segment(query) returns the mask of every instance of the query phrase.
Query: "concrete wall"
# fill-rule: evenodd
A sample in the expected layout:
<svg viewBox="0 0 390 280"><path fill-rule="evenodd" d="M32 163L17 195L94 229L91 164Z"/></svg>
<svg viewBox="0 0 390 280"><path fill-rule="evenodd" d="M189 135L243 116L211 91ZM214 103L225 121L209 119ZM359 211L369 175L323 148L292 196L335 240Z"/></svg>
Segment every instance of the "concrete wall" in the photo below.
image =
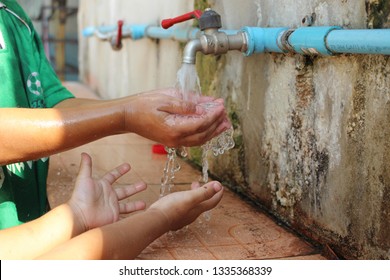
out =
<svg viewBox="0 0 390 280"><path fill-rule="evenodd" d="M87 83L103 97L120 97L135 93L160 87L168 87L173 86L176 80L176 73L180 63L180 47L178 43L170 40L156 40L146 39L135 41L125 39L123 50L115 53L107 42L101 42L95 38L80 38L80 67L81 79ZM194 7L192 1L173 0L168 1L154 0L122 0L102 1L96 0L80 0L79 23L82 29L89 26L115 25L118 20L124 20L125 24L145 24L158 25L163 18L169 18L188 11Z"/></svg>
<svg viewBox="0 0 390 280"><path fill-rule="evenodd" d="M388 123L390 119L390 57L378 55L342 55L331 57L311 57L288 54L262 54L245 57L236 51L219 57L198 55L197 66L204 93L225 98L235 129L236 148L225 155L215 158L209 157L211 173L242 194L250 198L267 211L298 232L325 245L342 258L355 259L390 259L390 147ZM180 47L178 43L167 41L154 42L148 39L137 42L126 42L123 52L113 53L107 43L101 43L94 39L83 40L81 55L83 80L105 97L114 97L158 87L174 85L176 72L180 65ZM244 25L270 27L279 26L298 27L305 16L316 13L315 25L338 25L348 28L390 28L390 1L339 0L247 0L241 1L223 0L195 1L196 7L210 6L222 15L224 29L238 29ZM180 14L193 8L192 1L90 1L81 1L81 26L111 23L122 17L135 23L155 23L159 19ZM145 7L135 12L131 7ZM197 159L195 149L191 158Z"/></svg>

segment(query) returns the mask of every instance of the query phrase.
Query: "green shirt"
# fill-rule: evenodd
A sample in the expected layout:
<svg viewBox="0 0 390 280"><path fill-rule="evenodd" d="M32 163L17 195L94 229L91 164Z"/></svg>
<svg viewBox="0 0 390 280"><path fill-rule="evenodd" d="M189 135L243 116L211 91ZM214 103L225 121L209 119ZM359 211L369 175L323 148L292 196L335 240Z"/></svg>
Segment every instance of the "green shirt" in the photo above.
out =
<svg viewBox="0 0 390 280"><path fill-rule="evenodd" d="M0 108L20 107L25 108L49 108L66 99L74 97L71 93L62 86L46 57L39 36L35 31L31 22L26 14L15 0L0 0ZM10 227L37 218L45 213L48 208L46 188L46 182L48 171L48 158L12 164L0 167L0 229Z"/></svg>

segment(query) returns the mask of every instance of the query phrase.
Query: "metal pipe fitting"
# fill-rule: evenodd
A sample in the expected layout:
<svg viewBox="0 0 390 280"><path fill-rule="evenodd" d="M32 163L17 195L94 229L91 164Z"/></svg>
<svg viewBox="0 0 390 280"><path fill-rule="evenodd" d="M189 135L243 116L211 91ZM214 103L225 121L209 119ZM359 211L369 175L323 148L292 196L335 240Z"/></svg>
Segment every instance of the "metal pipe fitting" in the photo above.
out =
<svg viewBox="0 0 390 280"><path fill-rule="evenodd" d="M168 28L177 23L185 21L194 18L199 19L199 25L200 29L203 33L199 36L199 39L195 39L188 42L183 53L183 63L195 64L196 58L196 53L199 51L205 54L212 54L217 55L226 53L231 50L247 51L247 37L241 32L234 34L227 33L219 30L221 27L221 18L219 14L210 9L206 9L204 13L198 10L174 18L162 20L162 25L164 28Z"/></svg>
<svg viewBox="0 0 390 280"><path fill-rule="evenodd" d="M199 39L195 39L188 42L185 47L183 53L183 63L191 64L195 64L196 58L196 53L202 49L202 45L200 40Z"/></svg>
<svg viewBox="0 0 390 280"><path fill-rule="evenodd" d="M183 63L188 63L195 64L196 58L196 54L198 51L204 54L209 54L218 55L227 53L228 51L235 50L245 52L248 45L247 38L243 32L239 32L236 34L229 35L223 32L213 29L214 30L206 30L205 33L200 36L199 39L189 41L186 46L184 50L183 59Z"/></svg>

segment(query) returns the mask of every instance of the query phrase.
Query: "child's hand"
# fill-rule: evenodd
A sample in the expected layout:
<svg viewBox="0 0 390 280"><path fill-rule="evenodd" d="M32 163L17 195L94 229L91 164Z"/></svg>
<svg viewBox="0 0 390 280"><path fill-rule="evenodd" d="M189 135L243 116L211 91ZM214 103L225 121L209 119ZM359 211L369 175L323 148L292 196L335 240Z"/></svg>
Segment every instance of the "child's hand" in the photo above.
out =
<svg viewBox="0 0 390 280"><path fill-rule="evenodd" d="M101 179L92 179L92 162L91 157L84 152L81 156L81 161L79 173L77 177L74 190L71 198L68 203L72 209L84 230L85 231L93 228L98 227L115 222L119 219L119 214L125 214L144 209L146 204L141 201L121 203L120 200L128 198L130 196L146 189L146 185L142 182L124 187L115 189L111 186L115 181L125 174L130 170L130 165L126 164L122 164L104 175Z"/></svg>
<svg viewBox="0 0 390 280"><path fill-rule="evenodd" d="M150 206L151 207L147 210L158 211L166 217L170 230L177 230L191 223L202 213L215 207L221 200L223 193L223 186L218 182L214 181L208 183L201 187L200 187L199 183L192 183L192 190L172 193L160 199Z"/></svg>

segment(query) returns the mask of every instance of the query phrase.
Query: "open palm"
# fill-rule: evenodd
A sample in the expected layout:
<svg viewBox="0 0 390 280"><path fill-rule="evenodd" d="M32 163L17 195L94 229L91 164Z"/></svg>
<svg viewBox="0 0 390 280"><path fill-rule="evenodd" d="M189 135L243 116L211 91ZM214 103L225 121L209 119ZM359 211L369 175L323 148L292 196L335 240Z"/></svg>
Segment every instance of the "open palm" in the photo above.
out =
<svg viewBox="0 0 390 280"><path fill-rule="evenodd" d="M127 185L120 188L113 188L113 184L122 176L130 170L130 164L123 164L108 172L101 179L96 179L92 178L92 158L84 152L81 156L80 170L76 180L75 187L71 198L69 204L78 216L84 225L86 230L112 223L119 220L119 214L127 214L136 211L141 210L145 208L145 203L141 201L129 202L125 201L121 201L137 193L146 189L146 185L143 182L132 185Z"/></svg>

